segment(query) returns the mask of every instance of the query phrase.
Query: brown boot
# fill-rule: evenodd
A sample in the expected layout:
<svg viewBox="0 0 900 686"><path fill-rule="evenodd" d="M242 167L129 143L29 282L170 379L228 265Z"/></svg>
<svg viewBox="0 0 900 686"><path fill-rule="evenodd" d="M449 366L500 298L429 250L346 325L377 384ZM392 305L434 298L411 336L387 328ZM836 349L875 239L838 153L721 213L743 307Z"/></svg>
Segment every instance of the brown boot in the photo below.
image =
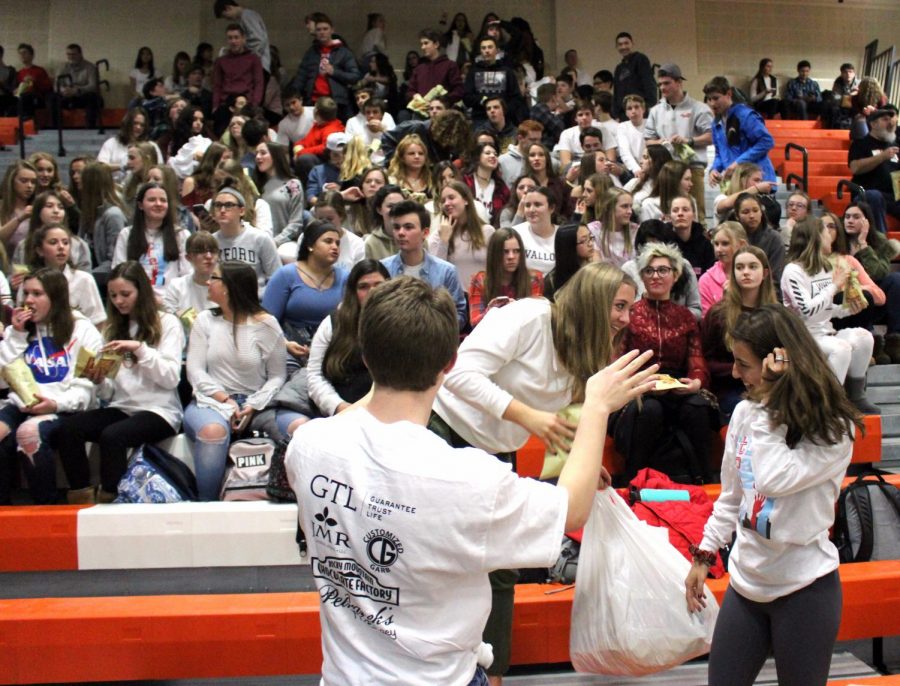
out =
<svg viewBox="0 0 900 686"><path fill-rule="evenodd" d="M117 497L117 493L111 493L104 490L98 488L97 495L97 504L106 504L113 503Z"/></svg>
<svg viewBox="0 0 900 686"><path fill-rule="evenodd" d="M97 501L97 489L93 486L79 489L70 489L67 494L67 500L68 504L95 504Z"/></svg>
<svg viewBox="0 0 900 686"><path fill-rule="evenodd" d="M892 364L900 364L900 333L890 333L885 336L884 352L890 357Z"/></svg>
<svg viewBox="0 0 900 686"><path fill-rule="evenodd" d="M883 336L878 335L874 337L874 345L873 356L876 365L891 364L891 358L885 351L885 340Z"/></svg>

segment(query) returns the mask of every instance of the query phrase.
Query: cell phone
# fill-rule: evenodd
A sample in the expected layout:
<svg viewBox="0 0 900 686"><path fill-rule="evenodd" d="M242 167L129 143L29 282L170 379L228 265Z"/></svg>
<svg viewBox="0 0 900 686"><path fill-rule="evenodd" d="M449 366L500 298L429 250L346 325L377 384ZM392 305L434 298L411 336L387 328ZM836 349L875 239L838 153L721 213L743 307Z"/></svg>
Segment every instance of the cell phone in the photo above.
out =
<svg viewBox="0 0 900 686"><path fill-rule="evenodd" d="M196 204L192 206L192 212L201 220L211 219L211 216L209 212L203 204Z"/></svg>
<svg viewBox="0 0 900 686"><path fill-rule="evenodd" d="M240 434L246 429L251 420L251 416L252 415L248 414L243 416L241 420L238 424L234 431L234 433Z"/></svg>

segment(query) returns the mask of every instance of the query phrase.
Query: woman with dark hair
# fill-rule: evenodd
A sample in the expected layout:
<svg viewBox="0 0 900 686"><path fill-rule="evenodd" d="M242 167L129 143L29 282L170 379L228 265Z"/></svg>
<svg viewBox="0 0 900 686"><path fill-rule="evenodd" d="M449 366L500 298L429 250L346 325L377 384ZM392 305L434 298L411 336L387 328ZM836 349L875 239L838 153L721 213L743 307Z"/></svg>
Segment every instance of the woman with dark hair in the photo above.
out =
<svg viewBox="0 0 900 686"><path fill-rule="evenodd" d="M785 247L778 232L769 226L764 204L758 195L743 192L735 202L734 208L735 217L744 229L748 239L749 244L763 249L767 256L777 295L781 299L780 286L782 273L784 265Z"/></svg>
<svg viewBox="0 0 900 686"><path fill-rule="evenodd" d="M365 254L367 258L379 260L394 255L397 251L389 216L390 210L397 204L407 199L398 185L388 184L379 189L370 200L368 204L372 220L372 228L364 240Z"/></svg>
<svg viewBox="0 0 900 686"><path fill-rule="evenodd" d="M581 267L592 262L600 261L590 232L587 226L571 224L559 227L555 236L555 251L556 261L554 269L544 278L543 296L553 302L555 295Z"/></svg>
<svg viewBox="0 0 900 686"><path fill-rule="evenodd" d="M750 89L750 103L765 119L771 119L781 110L781 100L777 97L778 87L777 79L773 73L773 61L768 58L764 58L759 61L758 71L751 80Z"/></svg>
<svg viewBox="0 0 900 686"><path fill-rule="evenodd" d="M826 684L841 614L841 587L838 573L839 555L828 534L834 523L834 505L851 458L854 432L864 429L860 416L835 378L821 350L798 317L776 303L742 314L730 334L735 358L734 373L747 387L748 399L737 406L730 422L722 464L722 489L699 545L692 545L693 565L685 581L687 608L691 613L705 606L705 580L720 548L731 544L729 564L730 582L716 622L709 660L708 683L712 686L750 686L773 650L780 684ZM803 634L803 650L797 650L797 636Z"/></svg>
<svg viewBox="0 0 900 686"><path fill-rule="evenodd" d="M179 93L188 86L188 76L191 70L192 64L190 56L187 52L181 51L176 53L173 62L172 73L164 79L164 84L166 89L170 94Z"/></svg>
<svg viewBox="0 0 900 686"><path fill-rule="evenodd" d="M183 180L195 172L203 153L213 142L206 125L205 116L201 109L192 105L187 105L178 116L170 145L171 154L167 162L175 171L179 178Z"/></svg>
<svg viewBox="0 0 900 686"><path fill-rule="evenodd" d="M93 257L93 272L99 283L104 284L109 272L118 235L127 223L125 209L115 187L109 167L99 162L91 162L85 168L82 174L81 203L80 201L81 223L79 234L89 244Z"/></svg>
<svg viewBox="0 0 900 686"><path fill-rule="evenodd" d="M381 52L376 52L368 57L367 72L363 74L362 82L373 87L375 91L374 97L386 101L388 111L392 116L396 116L399 106L399 95L397 77L387 55Z"/></svg>
<svg viewBox="0 0 900 686"><path fill-rule="evenodd" d="M543 275L539 272L529 270L526 265L522 240L518 232L511 228L502 228L495 231L488 242L487 266L485 271L477 273L472 277L469 289L470 322L473 327L479 323L489 309L507 304L526 297L540 297L543 292Z"/></svg>
<svg viewBox="0 0 900 686"><path fill-rule="evenodd" d="M146 183L139 189L136 197L134 217L132 226L123 228L117 238L111 266L115 267L126 261L137 261L144 269L155 291L161 295L167 283L173 279L188 274L191 268L185 257L185 244L189 235L188 231L175 223L175 200L169 198L164 186L156 183Z"/></svg>
<svg viewBox="0 0 900 686"><path fill-rule="evenodd" d="M650 195L642 203L639 214L641 222L651 219L659 219L668 220L671 203L676 196L685 195L689 197L693 184L690 167L685 163L679 160L672 160L667 162L662 166Z"/></svg>
<svg viewBox="0 0 900 686"><path fill-rule="evenodd" d="M172 142L175 136L175 131L180 113L190 104L183 98L179 97L170 101L167 108L167 114L162 122L157 125L157 130L154 134L154 139L163 154L162 161L167 162L169 158L177 152L173 147Z"/></svg>
<svg viewBox="0 0 900 686"><path fill-rule="evenodd" d="M380 189L388 184L388 178L386 172L382 167L368 167L360 176L358 185L351 186L341 191L341 195L346 202L350 203L348 207L349 227L359 236L365 236L371 232L373 228L372 214L369 205L371 200Z"/></svg>
<svg viewBox="0 0 900 686"><path fill-rule="evenodd" d="M465 13L457 12L454 16L445 35L446 54L448 58L460 66L473 60L473 40L474 36Z"/></svg>
<svg viewBox="0 0 900 686"><path fill-rule="evenodd" d="M203 87L209 90L212 90L212 77L214 66L214 52L213 47L210 43L202 42L197 45L192 63L201 67L204 73L203 82Z"/></svg>
<svg viewBox="0 0 900 686"><path fill-rule="evenodd" d="M331 315L323 319L311 343L308 367L308 389L311 402L321 416L331 416L348 408L367 394L371 387L372 381L361 356L358 332L359 317L362 306L372 289L390 278L387 269L377 260L365 259L355 265L348 276L340 305Z"/></svg>
<svg viewBox="0 0 900 686"><path fill-rule="evenodd" d="M302 185L294 175L290 163L290 158L287 146L264 140L255 149L255 166L252 176L258 191L270 207L275 241L279 245L300 232L303 223L304 197Z"/></svg>
<svg viewBox="0 0 900 686"><path fill-rule="evenodd" d="M134 96L138 98L143 97L143 88L149 79L161 77L161 73L154 67L154 56L152 50L146 46L142 46L139 50L135 60L134 67L129 73L129 78Z"/></svg>
<svg viewBox="0 0 900 686"><path fill-rule="evenodd" d="M498 149L496 145L489 143L479 143L475 148L472 153L468 172L463 177L475 200L481 204L489 214L491 225L495 227L499 226L500 213L509 200L510 192L500 174L498 158Z"/></svg>
<svg viewBox="0 0 900 686"><path fill-rule="evenodd" d="M184 431L192 445L200 500L217 500L225 468L228 449L232 434L241 435L248 429L274 425L285 436L289 436L306 419L298 413L283 409L265 410L286 380L286 358L282 332L276 319L264 311L257 296L255 272L248 264L238 261L224 261L214 269L209 282L208 298L219 307L199 313L191 330L187 358L187 375L195 396L184 412Z"/></svg>
<svg viewBox="0 0 900 686"><path fill-rule="evenodd" d="M97 161L107 165L113 174L113 178L118 182L124 179L127 166L127 154L129 145L147 141L149 136L149 118L147 113L142 107L136 107L127 111L123 119L118 133L105 141L97 154ZM163 156L154 142L156 149L158 160L162 162Z"/></svg>
<svg viewBox="0 0 900 686"><path fill-rule="evenodd" d="M221 143L212 142L203 153L198 166L194 172L183 181L181 188L181 203L186 207L191 208L195 205L205 203L211 198L216 187L214 175L220 162L235 158L227 146Z"/></svg>
<svg viewBox="0 0 900 686"><path fill-rule="evenodd" d="M11 325L7 327L0 343L0 367L5 368L14 362L26 366L40 389L35 398L22 397L13 388L0 408L0 503L10 504L11 476L19 463L25 471L33 501L37 504L53 504L57 498L55 452L61 415L86 409L92 404L92 385L90 380L75 378L75 366L79 351L83 348L95 351L102 347L102 338L92 323L70 307L68 282L62 272L55 268L46 268L30 273L23 282L24 306L13 309ZM8 386L4 379L0 384Z"/></svg>
<svg viewBox="0 0 900 686"><path fill-rule="evenodd" d="M336 265L340 255L341 229L327 222L315 220L306 225L299 248L296 262L282 267L276 272L266 287L262 302L265 309L277 319L285 333L287 350L296 360L305 360L309 353L309 344L319 325L339 304L348 273Z"/></svg>
<svg viewBox="0 0 900 686"><path fill-rule="evenodd" d="M625 189L633 194L633 204L635 213L639 213L643 203L651 194L654 190L658 176L664 164L672 160L671 154L663 145L655 144L650 144L646 148L640 162L641 166L640 172L630 181L626 184Z"/></svg>
<svg viewBox="0 0 900 686"><path fill-rule="evenodd" d="M344 226L347 219L347 211L342 195L337 191L331 190L322 193L313 211L315 219L326 222L338 228L341 234L339 259L336 265L349 272L355 264L365 258L364 240ZM298 243L293 243L294 249L292 254L286 259L285 247L290 244L283 244L279 249L282 260L289 264L296 260Z"/></svg>
<svg viewBox="0 0 900 686"><path fill-rule="evenodd" d="M27 243L28 249L23 255L23 262L33 271L44 268L58 269L63 273L69 283L69 301L72 308L78 311L98 327L106 320L106 314L96 281L89 270L86 271L73 267L71 248L78 243L65 226L58 223L50 223L39 226L21 245ZM13 282L18 289L26 277L14 275ZM0 293L3 293L3 282L0 282ZM21 301L21 289L18 294Z"/></svg>
<svg viewBox="0 0 900 686"><path fill-rule="evenodd" d="M524 175L517 178L511 187L510 197L506 206L501 213L500 222L500 227L509 227L520 224L525 221L524 208L524 199L527 194L538 187L537 182L530 176Z"/></svg>
<svg viewBox="0 0 900 686"><path fill-rule="evenodd" d="M28 232L23 240L17 244L12 254L12 264L28 264L33 257L34 249L34 235L41 228L45 226L68 225L67 220L70 216L66 211L62 192L53 190L40 193L34 199L32 213L29 221ZM73 266L78 269L90 272L92 267L90 247L83 239L72 236L71 255ZM21 283L21 275L13 274L11 282L16 289Z"/></svg>
<svg viewBox="0 0 900 686"><path fill-rule="evenodd" d="M99 372L89 377L96 387L98 397L106 402L103 408L76 413L65 418L60 428L59 453L70 487L68 498L69 503L111 502L116 496L118 483L127 468L127 450L147 443L155 443L176 434L181 424L182 410L176 390L179 383L184 336L182 325L175 316L159 311L154 291L142 265L130 260L113 268L108 285L108 318L104 328L102 352L123 356L122 365L114 379L105 379ZM90 483L90 472L85 445L89 441L100 446L100 485L97 489Z"/></svg>
<svg viewBox="0 0 900 686"><path fill-rule="evenodd" d="M420 57L419 53L413 49L407 52L404 62L403 76L404 84L403 91L406 91L405 85L410 79L415 68L419 65Z"/></svg>
<svg viewBox="0 0 900 686"><path fill-rule="evenodd" d="M494 231L493 226L483 223L475 207L478 203L472 194L467 184L453 181L444 186L440 193L440 213L428 236L427 243L429 253L456 266L460 283L468 283L474 274L485 269L487 257L487 244Z"/></svg>

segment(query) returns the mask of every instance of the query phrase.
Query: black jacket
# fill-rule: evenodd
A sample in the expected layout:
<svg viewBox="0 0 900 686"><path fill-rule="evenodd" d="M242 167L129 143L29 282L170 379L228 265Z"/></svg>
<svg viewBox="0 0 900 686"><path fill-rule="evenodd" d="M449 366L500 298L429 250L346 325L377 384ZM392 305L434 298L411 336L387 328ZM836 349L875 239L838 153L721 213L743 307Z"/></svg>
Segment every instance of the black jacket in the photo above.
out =
<svg viewBox="0 0 900 686"><path fill-rule="evenodd" d="M339 39L335 38L335 44L327 57L334 70L328 79L331 91L331 96L338 105L349 105L351 101L350 94L350 87L362 77L356 60L353 54ZM311 102L315 82L319 72L319 65L321 57L320 46L316 41L304 55L298 67L297 73L292 83L292 87L304 96L305 102Z"/></svg>

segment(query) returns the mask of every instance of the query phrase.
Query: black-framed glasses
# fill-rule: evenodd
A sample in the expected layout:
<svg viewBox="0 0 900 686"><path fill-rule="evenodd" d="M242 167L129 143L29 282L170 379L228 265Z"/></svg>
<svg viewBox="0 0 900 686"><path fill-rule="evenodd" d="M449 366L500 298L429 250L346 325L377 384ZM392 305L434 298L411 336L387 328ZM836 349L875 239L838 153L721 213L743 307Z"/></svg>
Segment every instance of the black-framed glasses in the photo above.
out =
<svg viewBox="0 0 900 686"><path fill-rule="evenodd" d="M240 204L235 202L213 202L212 205L213 209L218 211L224 209L229 211L241 206Z"/></svg>
<svg viewBox="0 0 900 686"><path fill-rule="evenodd" d="M672 267L667 266L653 267L647 267L644 268L641 272L643 276L648 277L652 277L655 275L662 277L666 277L674 271Z"/></svg>

